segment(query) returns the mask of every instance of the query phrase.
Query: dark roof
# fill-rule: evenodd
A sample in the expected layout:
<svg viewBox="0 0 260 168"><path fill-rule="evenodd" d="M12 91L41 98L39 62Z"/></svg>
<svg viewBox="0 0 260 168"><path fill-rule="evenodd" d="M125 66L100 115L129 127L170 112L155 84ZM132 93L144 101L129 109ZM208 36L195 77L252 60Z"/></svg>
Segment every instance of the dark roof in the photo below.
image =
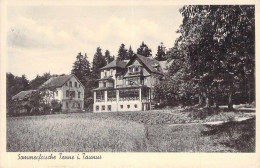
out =
<svg viewBox="0 0 260 168"><path fill-rule="evenodd" d="M127 65L130 65L133 61L136 56L150 71L154 73L163 74L163 71L159 63L160 62L156 60L151 58L147 57L137 54L135 54L135 57L130 60Z"/></svg>
<svg viewBox="0 0 260 168"><path fill-rule="evenodd" d="M40 86L40 88L55 88L63 86L72 76L75 76L71 74L72 75L66 75L54 77L52 77Z"/></svg>
<svg viewBox="0 0 260 168"><path fill-rule="evenodd" d="M101 69L101 70L110 68L114 68L118 67L121 68L125 68L125 67L127 63L123 61L117 60L117 59L111 62L105 66L99 69Z"/></svg>
<svg viewBox="0 0 260 168"><path fill-rule="evenodd" d="M18 99L22 100L29 97L34 91L37 91L35 90L29 90L25 91L22 91L17 94L11 98L14 100L14 99Z"/></svg>

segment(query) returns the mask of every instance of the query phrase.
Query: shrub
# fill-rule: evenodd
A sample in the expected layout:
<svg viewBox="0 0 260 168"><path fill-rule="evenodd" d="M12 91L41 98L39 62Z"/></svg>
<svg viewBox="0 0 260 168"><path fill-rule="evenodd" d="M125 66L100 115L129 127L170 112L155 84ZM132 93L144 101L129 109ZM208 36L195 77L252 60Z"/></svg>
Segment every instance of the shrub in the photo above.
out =
<svg viewBox="0 0 260 168"><path fill-rule="evenodd" d="M59 103L59 101L55 99L51 101L51 110L54 112L60 112L61 110L62 105L60 101Z"/></svg>

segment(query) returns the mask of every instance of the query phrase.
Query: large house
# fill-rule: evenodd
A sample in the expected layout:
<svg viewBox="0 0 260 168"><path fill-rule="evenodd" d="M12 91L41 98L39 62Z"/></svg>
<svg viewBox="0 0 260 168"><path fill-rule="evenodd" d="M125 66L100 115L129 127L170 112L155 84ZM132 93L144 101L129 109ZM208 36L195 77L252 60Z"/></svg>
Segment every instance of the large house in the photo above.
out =
<svg viewBox="0 0 260 168"><path fill-rule="evenodd" d="M164 74L166 62L160 62L154 59L135 54L131 59L127 62L116 60L101 68L101 77L98 81L100 86L92 91L94 91L94 99L93 110L94 112L125 111L136 111L147 110L151 109L151 104L153 100L152 94L154 86L163 76Z"/></svg>
<svg viewBox="0 0 260 168"><path fill-rule="evenodd" d="M62 111L66 111L75 112L83 109L84 107L84 87L74 74L70 74L72 75L64 75L53 77L52 77L44 83L37 89L42 93L44 92L44 99L46 104L51 104L52 101L55 100L61 104L61 109ZM22 91L11 98L15 101L18 101L21 106L19 113L28 113L31 109L29 101L31 96L33 92L36 92L36 90L30 90L26 91Z"/></svg>
<svg viewBox="0 0 260 168"><path fill-rule="evenodd" d="M65 111L69 110L71 112L81 110L84 108L84 87L74 74L70 74L72 75L65 75L54 77L52 77L40 86L41 90L43 88L47 90L51 93L53 93L51 97L50 96L48 102L50 102L55 99L61 103L61 111Z"/></svg>

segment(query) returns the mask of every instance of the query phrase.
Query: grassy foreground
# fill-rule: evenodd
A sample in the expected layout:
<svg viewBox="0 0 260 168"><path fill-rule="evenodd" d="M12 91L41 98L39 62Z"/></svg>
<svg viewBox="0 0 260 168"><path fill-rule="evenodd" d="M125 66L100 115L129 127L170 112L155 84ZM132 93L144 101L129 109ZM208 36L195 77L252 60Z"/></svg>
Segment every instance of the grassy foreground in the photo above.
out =
<svg viewBox="0 0 260 168"><path fill-rule="evenodd" d="M232 122L218 126L209 126L201 124L183 125L172 126L166 123L172 123L182 123L190 115L170 114L167 112L159 114L155 112L128 112L126 113L100 113L96 114L88 113L66 114L38 116L13 117L7 118L7 151L10 152L254 152L255 148L255 119L239 122Z"/></svg>

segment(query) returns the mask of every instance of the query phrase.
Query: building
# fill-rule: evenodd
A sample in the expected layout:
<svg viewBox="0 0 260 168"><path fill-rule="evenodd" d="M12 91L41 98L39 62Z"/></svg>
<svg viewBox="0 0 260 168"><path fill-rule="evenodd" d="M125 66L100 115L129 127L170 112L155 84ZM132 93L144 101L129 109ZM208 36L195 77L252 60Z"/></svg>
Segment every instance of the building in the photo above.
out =
<svg viewBox="0 0 260 168"><path fill-rule="evenodd" d="M76 111L81 110L84 108L84 87L74 74L70 74L72 75L65 75L54 77L52 77L40 86L40 89L45 89L49 92L51 96L46 97L46 102L51 102L52 100L56 100L61 103L61 107L62 111L68 111L72 112Z"/></svg>
<svg viewBox="0 0 260 168"><path fill-rule="evenodd" d="M30 96L33 95L31 94L37 90L28 90L26 91L22 91L12 97L12 100L20 107L17 112L20 113L29 113L32 107L31 107L29 102L30 100Z"/></svg>
<svg viewBox="0 0 260 168"><path fill-rule="evenodd" d="M165 63L161 63L156 60L136 54L127 62L116 60L101 68L101 77L98 81L100 86L92 91L94 91L94 101L93 110L94 112L125 111L136 111L147 110L151 109L151 104L153 100L152 94L154 85L164 76L164 71L165 67L161 67L161 65L166 65Z"/></svg>

